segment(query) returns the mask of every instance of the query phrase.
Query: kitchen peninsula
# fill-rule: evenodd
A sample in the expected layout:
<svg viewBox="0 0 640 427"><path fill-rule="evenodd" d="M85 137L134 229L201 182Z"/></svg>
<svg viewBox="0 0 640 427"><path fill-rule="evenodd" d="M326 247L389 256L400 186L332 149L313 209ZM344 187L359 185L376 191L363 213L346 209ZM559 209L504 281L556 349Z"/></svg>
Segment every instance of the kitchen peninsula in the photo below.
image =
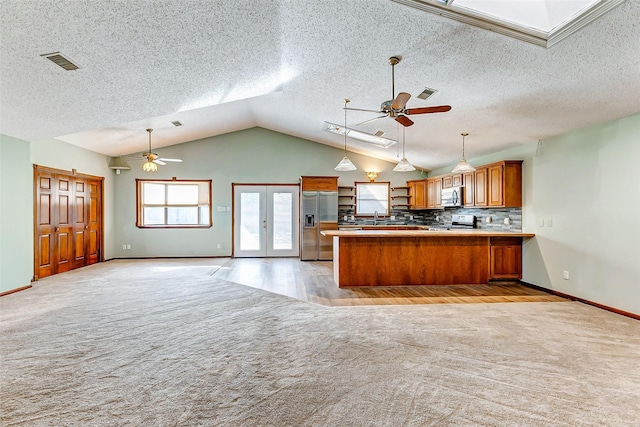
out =
<svg viewBox="0 0 640 427"><path fill-rule="evenodd" d="M333 259L334 279L339 287L370 286L379 286L485 284L491 279L508 280L520 280L522 272L522 238L531 238L535 234L528 233L470 230L377 230L326 230L323 234L333 237Z"/></svg>

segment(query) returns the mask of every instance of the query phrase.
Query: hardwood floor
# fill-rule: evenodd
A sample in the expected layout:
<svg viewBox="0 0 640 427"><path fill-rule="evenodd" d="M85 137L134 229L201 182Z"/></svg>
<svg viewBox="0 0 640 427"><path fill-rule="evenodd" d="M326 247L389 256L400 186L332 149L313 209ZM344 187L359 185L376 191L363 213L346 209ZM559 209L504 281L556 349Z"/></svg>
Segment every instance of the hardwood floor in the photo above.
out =
<svg viewBox="0 0 640 427"><path fill-rule="evenodd" d="M232 258L227 261L224 266L215 273L215 277L221 279L314 303L329 306L390 305L472 303L541 302L563 302L569 300L515 283L494 283L487 285L416 286L338 288L333 280L332 261L301 261L296 258Z"/></svg>

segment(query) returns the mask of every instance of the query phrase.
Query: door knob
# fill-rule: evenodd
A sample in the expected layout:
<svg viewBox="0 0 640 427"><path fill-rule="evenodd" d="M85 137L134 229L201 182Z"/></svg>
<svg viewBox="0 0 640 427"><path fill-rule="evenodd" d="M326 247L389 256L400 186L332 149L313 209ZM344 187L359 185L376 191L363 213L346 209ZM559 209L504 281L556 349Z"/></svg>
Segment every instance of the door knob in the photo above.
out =
<svg viewBox="0 0 640 427"><path fill-rule="evenodd" d="M55 227L55 232L59 232L60 228L59 230L59 227Z"/></svg>

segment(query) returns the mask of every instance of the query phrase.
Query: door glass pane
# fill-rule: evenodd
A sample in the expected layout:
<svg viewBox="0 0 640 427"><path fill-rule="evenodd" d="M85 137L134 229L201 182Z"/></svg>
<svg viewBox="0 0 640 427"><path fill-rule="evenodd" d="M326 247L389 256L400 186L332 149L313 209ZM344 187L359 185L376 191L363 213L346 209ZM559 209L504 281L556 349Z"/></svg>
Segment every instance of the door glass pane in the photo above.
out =
<svg viewBox="0 0 640 427"><path fill-rule="evenodd" d="M240 250L260 250L260 193L252 193L244 192L241 194L240 207Z"/></svg>
<svg viewBox="0 0 640 427"><path fill-rule="evenodd" d="M289 192L285 193L273 193L273 210L272 214L273 222L273 249L280 250L291 250L293 243L293 195Z"/></svg>

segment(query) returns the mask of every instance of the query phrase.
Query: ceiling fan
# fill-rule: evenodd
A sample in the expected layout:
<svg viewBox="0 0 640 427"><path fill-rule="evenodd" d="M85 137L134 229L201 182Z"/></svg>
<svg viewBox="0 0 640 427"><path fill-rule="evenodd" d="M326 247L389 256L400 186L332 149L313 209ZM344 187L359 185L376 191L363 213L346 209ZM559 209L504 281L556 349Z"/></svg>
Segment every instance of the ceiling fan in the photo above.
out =
<svg viewBox="0 0 640 427"><path fill-rule="evenodd" d="M182 159L168 158L160 158L157 153L152 152L151 135L153 128L147 128L146 130L149 136L149 148L148 152L143 152L142 155L143 159L146 159L146 161L143 165L143 170L149 172L154 172L158 170L157 165L166 165L166 162L182 162Z"/></svg>
<svg viewBox="0 0 640 427"><path fill-rule="evenodd" d="M384 115L359 123L361 124L381 118L388 117L394 118L399 123L406 127L413 125L414 123L407 115L446 112L450 110L451 106L446 105L429 107L413 108L406 109L406 105L411 96L408 92L399 92L397 96L395 94L395 83L394 68L401 60L401 56L391 56L388 61L392 67L392 99L382 103L379 110L374 110L351 108L344 108L348 110L371 112L380 113Z"/></svg>

